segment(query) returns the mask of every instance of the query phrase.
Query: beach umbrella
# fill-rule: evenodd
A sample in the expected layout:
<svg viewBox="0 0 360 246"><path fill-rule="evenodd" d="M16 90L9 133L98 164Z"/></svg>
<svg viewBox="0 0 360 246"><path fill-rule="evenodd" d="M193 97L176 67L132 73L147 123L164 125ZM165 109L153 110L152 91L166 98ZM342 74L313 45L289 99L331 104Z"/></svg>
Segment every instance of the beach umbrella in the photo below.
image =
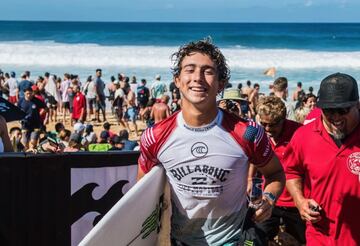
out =
<svg viewBox="0 0 360 246"><path fill-rule="evenodd" d="M11 103L7 100L1 97L0 98L0 115L5 118L6 122L9 122L23 119L26 115L26 113L18 107Z"/></svg>

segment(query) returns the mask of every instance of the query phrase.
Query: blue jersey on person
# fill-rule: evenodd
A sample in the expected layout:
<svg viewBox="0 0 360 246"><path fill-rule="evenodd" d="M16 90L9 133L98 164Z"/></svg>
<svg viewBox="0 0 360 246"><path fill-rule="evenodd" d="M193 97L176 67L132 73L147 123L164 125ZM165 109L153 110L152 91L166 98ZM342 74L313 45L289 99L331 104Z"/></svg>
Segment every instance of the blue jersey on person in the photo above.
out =
<svg viewBox="0 0 360 246"><path fill-rule="evenodd" d="M27 80L22 80L19 84L19 98L23 98L24 96L24 90L31 87L34 84L31 81Z"/></svg>
<svg viewBox="0 0 360 246"><path fill-rule="evenodd" d="M134 150L135 147L139 145L138 144L136 141L127 140L123 140L124 144L124 147L121 149L126 151L130 151Z"/></svg>
<svg viewBox="0 0 360 246"><path fill-rule="evenodd" d="M27 130L31 130L42 127L42 123L39 111L40 108L46 108L46 107L45 103L34 97L29 101L25 100L25 98L24 97L19 99L18 106L19 107L26 113L26 115L22 121L22 128Z"/></svg>

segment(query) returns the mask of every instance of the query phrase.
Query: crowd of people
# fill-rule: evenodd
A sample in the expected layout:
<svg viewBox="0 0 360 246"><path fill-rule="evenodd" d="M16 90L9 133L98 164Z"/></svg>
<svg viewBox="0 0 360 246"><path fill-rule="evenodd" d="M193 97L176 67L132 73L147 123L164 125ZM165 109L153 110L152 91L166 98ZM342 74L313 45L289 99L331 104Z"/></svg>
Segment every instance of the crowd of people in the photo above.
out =
<svg viewBox="0 0 360 246"><path fill-rule="evenodd" d="M251 245L264 245L275 240L280 228L293 237L294 243L312 245L360 245L357 205L360 200L359 99L357 81L349 75L340 73L329 75L321 82L319 93L315 95L311 86L306 93L300 81L290 98L287 77L277 77L272 84L268 96L260 92L260 84L247 81L244 87L240 83L235 88L229 83L230 73L225 58L219 49L207 39L183 45L173 56L173 81L168 87L158 74L149 89L144 78L138 83L136 78L120 74L106 85L102 79L102 70L97 68L95 78L90 75L83 85L77 76L66 74L62 79L48 73L33 83L29 78L30 74L25 72L18 83L14 72L3 75L1 83L2 91L9 100L25 111L26 116L21 122L21 126L9 129L10 138L6 140L7 126L0 128L3 150L50 152L140 150L138 179L160 163L165 169L171 188L172 213L171 234L171 245ZM118 134L111 131L107 113L113 114L117 122L123 129ZM140 136L139 121L147 122L139 142L129 140L129 133ZM92 121L103 122L103 130L98 137L94 134ZM45 131L48 121L56 121L54 131ZM73 131L66 130L65 125L68 117ZM106 110L106 87L110 109ZM58 122L57 113L62 112L62 121Z"/></svg>
<svg viewBox="0 0 360 246"><path fill-rule="evenodd" d="M76 126L80 124L84 125L86 129L92 129L95 124L111 125L106 119L110 116L116 119L116 123L130 134L134 133L134 139L138 139L140 131L137 121L144 122L147 126L151 126L155 123L167 117L173 112L180 109L180 97L177 89L171 87L174 93L168 93L172 96L171 105L168 104L170 97L166 94L168 90L167 85L162 81L160 75L156 75L155 80L150 89L146 85L147 81L142 78L139 84L135 76L130 78L122 74L118 74L117 79L111 75L110 82L105 83L102 78L102 69L97 69L94 76L88 76L86 82L82 83L77 75L65 73L62 79L47 72L43 76L39 76L35 81L31 80L29 71L25 71L18 80L15 72L6 73L0 72L0 78L1 96L16 105L26 113L19 126L9 129L11 146L5 133L2 143L6 143L6 151L12 150L16 151L39 152L39 150L47 152L53 152L54 148L49 148L49 143L60 147L55 151L74 151L74 149L64 148L68 145L62 143L64 137L72 139L72 146L74 141L78 142ZM81 144L76 144L80 150L93 150L91 144L103 142L101 136L106 133L102 132L90 141L80 141ZM109 145L116 141L120 141L117 137L122 134L110 134L106 141ZM68 127L64 133L58 128L60 124ZM83 139L87 137L84 131L79 138ZM56 138L50 141L55 131ZM55 125L53 130L48 127Z"/></svg>

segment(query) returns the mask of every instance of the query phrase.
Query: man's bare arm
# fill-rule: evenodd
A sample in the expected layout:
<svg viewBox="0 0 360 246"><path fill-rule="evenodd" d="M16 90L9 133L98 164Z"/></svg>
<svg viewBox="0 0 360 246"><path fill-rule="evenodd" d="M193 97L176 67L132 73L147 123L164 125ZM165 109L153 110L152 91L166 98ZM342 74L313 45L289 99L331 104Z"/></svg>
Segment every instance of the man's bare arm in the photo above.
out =
<svg viewBox="0 0 360 246"><path fill-rule="evenodd" d="M298 209L302 219L310 222L315 223L321 220L321 218L320 214L321 208L317 202L312 199L306 199L303 194L303 188L302 179L298 178L294 179L291 179L287 180L286 185L287 190L288 190L292 197L296 206Z"/></svg>
<svg viewBox="0 0 360 246"><path fill-rule="evenodd" d="M139 164L138 166L137 178L137 182L138 181L142 178L145 174L141 168Z"/></svg>
<svg viewBox="0 0 360 246"><path fill-rule="evenodd" d="M275 198L279 197L282 192L285 185L285 175L282 166L279 161L275 154L270 161L266 165L262 167L258 167L259 171L264 175L265 179L265 186L264 193L269 192L273 194ZM262 222L269 218L270 218L274 204L274 201L272 201L265 196L263 196L263 201L260 207L255 212L254 218L256 222Z"/></svg>

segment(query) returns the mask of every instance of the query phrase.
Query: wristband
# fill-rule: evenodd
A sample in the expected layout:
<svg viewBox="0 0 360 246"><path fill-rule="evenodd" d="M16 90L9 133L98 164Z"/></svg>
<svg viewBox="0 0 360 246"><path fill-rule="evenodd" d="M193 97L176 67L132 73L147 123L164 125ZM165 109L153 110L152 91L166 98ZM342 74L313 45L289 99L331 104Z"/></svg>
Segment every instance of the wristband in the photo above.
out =
<svg viewBox="0 0 360 246"><path fill-rule="evenodd" d="M263 195L269 200L275 204L276 200L276 198L274 194L270 192L264 192Z"/></svg>

